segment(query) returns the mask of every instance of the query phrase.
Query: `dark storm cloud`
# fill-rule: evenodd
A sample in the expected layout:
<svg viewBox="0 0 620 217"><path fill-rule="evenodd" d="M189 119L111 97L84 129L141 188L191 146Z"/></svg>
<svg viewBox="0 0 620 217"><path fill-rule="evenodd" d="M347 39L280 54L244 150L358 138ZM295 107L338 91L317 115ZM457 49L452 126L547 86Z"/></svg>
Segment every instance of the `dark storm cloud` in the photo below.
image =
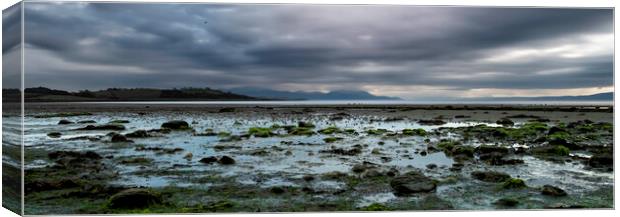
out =
<svg viewBox="0 0 620 217"><path fill-rule="evenodd" d="M2 80L3 88L21 88L21 46L20 48L21 40L21 4L16 4L2 11L3 22L2 31L2 57L3 61L2 68Z"/></svg>
<svg viewBox="0 0 620 217"><path fill-rule="evenodd" d="M42 85L65 89L93 89L111 87L162 87L209 86L222 88L248 86L310 90L314 87L323 86L329 89L362 89L364 85L395 86L435 85L454 90L467 90L481 88L520 89L550 89L604 87L612 86L613 40L612 10L602 9L482 8L387 6L256 5L144 4L76 3L57 4L47 3L27 3L26 8L26 62L34 67L27 68L27 86Z"/></svg>

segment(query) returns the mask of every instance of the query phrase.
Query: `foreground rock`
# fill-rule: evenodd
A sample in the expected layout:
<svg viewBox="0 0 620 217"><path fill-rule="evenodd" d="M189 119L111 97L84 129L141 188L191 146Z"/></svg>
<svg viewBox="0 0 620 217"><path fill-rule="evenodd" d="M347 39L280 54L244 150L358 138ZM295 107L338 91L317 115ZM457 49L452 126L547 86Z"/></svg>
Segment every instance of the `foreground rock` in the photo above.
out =
<svg viewBox="0 0 620 217"><path fill-rule="evenodd" d="M413 171L394 178L390 183L395 195L400 196L404 196L419 193L433 192L436 188L436 183L431 179L425 176L419 172Z"/></svg>
<svg viewBox="0 0 620 217"><path fill-rule="evenodd" d="M544 185L541 192L543 195L556 196L566 196L567 194L564 190L554 186L548 185Z"/></svg>
<svg viewBox="0 0 620 217"><path fill-rule="evenodd" d="M486 182L491 182L495 183L502 182L509 180L511 176L505 173L498 172L492 171L476 171L471 173L472 177L478 180L480 180Z"/></svg>
<svg viewBox="0 0 620 217"><path fill-rule="evenodd" d="M162 124L161 127L161 128L165 128L175 130L181 130L190 129L189 125L186 121L178 120L172 120L174 121L169 121Z"/></svg>
<svg viewBox="0 0 620 217"><path fill-rule="evenodd" d="M134 188L122 191L110 197L108 205L109 208L134 209L139 208L144 208L162 203L162 199L160 195L147 189L142 189Z"/></svg>

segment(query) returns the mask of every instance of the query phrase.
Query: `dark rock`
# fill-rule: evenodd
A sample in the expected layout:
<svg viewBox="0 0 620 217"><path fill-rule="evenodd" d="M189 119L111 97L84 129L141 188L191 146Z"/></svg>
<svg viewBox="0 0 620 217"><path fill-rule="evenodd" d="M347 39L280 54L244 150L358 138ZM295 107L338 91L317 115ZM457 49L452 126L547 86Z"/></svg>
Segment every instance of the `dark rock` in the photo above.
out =
<svg viewBox="0 0 620 217"><path fill-rule="evenodd" d="M222 108L218 110L218 113L227 113L234 112L237 110L234 108Z"/></svg>
<svg viewBox="0 0 620 217"><path fill-rule="evenodd" d="M554 126L550 128L547 134L547 135L551 135L555 133L561 132L565 132L567 131L563 129L556 126Z"/></svg>
<svg viewBox="0 0 620 217"><path fill-rule="evenodd" d="M427 163L426 168L430 169L434 169L438 167L437 166L436 164L428 164Z"/></svg>
<svg viewBox="0 0 620 217"><path fill-rule="evenodd" d="M111 142L129 142L132 140L129 140L124 136L120 134L113 134L111 138Z"/></svg>
<svg viewBox="0 0 620 217"><path fill-rule="evenodd" d="M224 156L222 157L217 161L221 164L224 165L228 165L235 164L235 160L232 158L228 156Z"/></svg>
<svg viewBox="0 0 620 217"><path fill-rule="evenodd" d="M204 158L203 157L200 161L199 159L199 162L207 164L214 163L218 161L218 159L216 157L212 156Z"/></svg>
<svg viewBox="0 0 620 217"><path fill-rule="evenodd" d="M404 196L417 193L422 193L431 192L436 189L436 183L432 180L421 173L420 172L412 171L394 178L390 181L390 185L397 196Z"/></svg>
<svg viewBox="0 0 620 217"><path fill-rule="evenodd" d="M92 120L84 120L82 121L77 122L80 124L94 123L98 123L96 121Z"/></svg>
<svg viewBox="0 0 620 217"><path fill-rule="evenodd" d="M48 137L53 138L59 138L63 135L59 132L51 132L47 134Z"/></svg>
<svg viewBox="0 0 620 217"><path fill-rule="evenodd" d="M517 199L511 198L502 198L494 202L495 206L496 205L508 207L513 207L519 204L519 201Z"/></svg>
<svg viewBox="0 0 620 217"><path fill-rule="evenodd" d="M60 125L73 124L74 122L68 120L62 119L64 120L61 120L57 123Z"/></svg>
<svg viewBox="0 0 620 217"><path fill-rule="evenodd" d="M25 193L27 194L37 192L55 190L79 187L80 185L78 182L70 178L62 178L64 179L56 180L26 180L25 186Z"/></svg>
<svg viewBox="0 0 620 217"><path fill-rule="evenodd" d="M157 193L147 189L134 188L125 190L113 195L109 200L108 207L111 208L118 209L116 208L129 209L145 208L153 205L157 205L162 203L162 197Z"/></svg>
<svg viewBox="0 0 620 217"><path fill-rule="evenodd" d="M314 176L310 175L305 175L301 178L304 180L309 182L314 180L315 178Z"/></svg>
<svg viewBox="0 0 620 217"><path fill-rule="evenodd" d="M386 171L386 175L390 177L393 177L399 175L399 171L395 168L391 168L390 171L389 169L387 173Z"/></svg>
<svg viewBox="0 0 620 217"><path fill-rule="evenodd" d="M178 120L172 120L174 121L169 121L162 124L161 127L161 128L165 128L175 130L183 130L190 129L189 125L186 121Z"/></svg>
<svg viewBox="0 0 620 217"><path fill-rule="evenodd" d="M513 126L514 124L515 123L511 120L507 118L503 118L495 122L498 124L505 126Z"/></svg>
<svg viewBox="0 0 620 217"><path fill-rule="evenodd" d="M283 194L285 191L285 189L281 187L275 186L276 187L272 187L270 190L270 192L274 193L275 194Z"/></svg>
<svg viewBox="0 0 620 217"><path fill-rule="evenodd" d="M588 165L592 167L598 168L605 167L613 167L613 155L608 153L603 153L601 154L596 154L591 157L588 161Z"/></svg>
<svg viewBox="0 0 620 217"><path fill-rule="evenodd" d="M511 176L505 173L498 172L494 171L475 171L471 173L472 177L479 180L487 182L495 182L493 183L503 182L508 180L512 177Z"/></svg>
<svg viewBox="0 0 620 217"><path fill-rule="evenodd" d="M504 147L487 145L482 145L475 148L475 152L479 154L484 154L496 152L497 153L505 154L509 152L508 148Z"/></svg>
<svg viewBox="0 0 620 217"><path fill-rule="evenodd" d="M314 124L306 122L301 121L299 122L298 123L298 127L303 128L314 128L315 126Z"/></svg>
<svg viewBox="0 0 620 217"><path fill-rule="evenodd" d="M321 150L318 152L323 153L328 153L341 155L352 156L357 155L362 153L362 151L361 147L353 147L355 148L347 149L339 148L335 148L328 150Z"/></svg>
<svg viewBox="0 0 620 217"><path fill-rule="evenodd" d="M543 195L556 196L565 196L568 194L562 189L554 186L548 185L544 185L541 192Z"/></svg>
<svg viewBox="0 0 620 217"><path fill-rule="evenodd" d="M78 130L113 130L120 131L125 130L125 127L123 125L113 124L104 124L106 125L101 125L97 126L93 125L89 125L85 127L81 128L76 129Z"/></svg>
<svg viewBox="0 0 620 217"><path fill-rule="evenodd" d="M126 134L125 136L131 138L144 138L149 137L149 135L147 131L145 130L138 130L136 131L135 131L131 133Z"/></svg>
<svg viewBox="0 0 620 217"><path fill-rule="evenodd" d="M430 120L419 120L418 123L422 125L442 125L446 124L446 122L442 120L438 119L432 119Z"/></svg>
<svg viewBox="0 0 620 217"><path fill-rule="evenodd" d="M355 173L361 173L367 170L368 169L373 168L372 166L364 164L357 164L353 166L351 170Z"/></svg>

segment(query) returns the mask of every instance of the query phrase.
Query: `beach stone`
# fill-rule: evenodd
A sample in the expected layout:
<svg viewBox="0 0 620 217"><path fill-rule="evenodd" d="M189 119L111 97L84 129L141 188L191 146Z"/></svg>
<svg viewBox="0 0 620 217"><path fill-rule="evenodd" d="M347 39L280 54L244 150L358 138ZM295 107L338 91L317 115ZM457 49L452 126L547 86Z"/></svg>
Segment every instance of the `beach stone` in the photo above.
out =
<svg viewBox="0 0 620 217"><path fill-rule="evenodd" d="M114 134L111 139L111 142L128 142L131 140L129 140L124 136L120 134Z"/></svg>
<svg viewBox="0 0 620 217"><path fill-rule="evenodd" d="M502 198L494 202L495 205L509 207L513 207L519 204L519 201L513 198Z"/></svg>
<svg viewBox="0 0 620 217"><path fill-rule="evenodd" d="M282 194L286 191L281 187L275 186L276 187L272 187L270 190L270 192L274 193L275 194Z"/></svg>
<svg viewBox="0 0 620 217"><path fill-rule="evenodd" d="M503 182L508 180L512 177L511 176L505 173L493 171L475 171L471 173L471 176L476 179L479 180L487 182L495 182L493 183Z"/></svg>
<svg viewBox="0 0 620 217"><path fill-rule="evenodd" d="M64 120L61 120L57 123L60 125L73 124L74 122L68 120L62 119Z"/></svg>
<svg viewBox="0 0 620 217"><path fill-rule="evenodd" d="M436 183L431 179L425 176L421 172L412 171L396 177L390 181L390 185L397 196L404 196L417 193L422 193L431 192L436 189Z"/></svg>
<svg viewBox="0 0 620 217"><path fill-rule="evenodd" d="M97 126L93 125L89 125L85 127L81 128L76 129L78 130L116 130L120 131L121 130L125 130L125 128L123 125L115 124L104 124L106 125L101 125Z"/></svg>
<svg viewBox="0 0 620 217"><path fill-rule="evenodd" d="M186 121L178 120L172 120L174 121L169 121L162 124L160 128L164 128L176 130L189 129L189 125Z"/></svg>
<svg viewBox="0 0 620 217"><path fill-rule="evenodd" d="M310 175L305 175L301 178L304 180L310 182L308 181L312 181L316 178L314 176Z"/></svg>
<svg viewBox="0 0 620 217"><path fill-rule="evenodd" d="M149 137L149 135L147 131L145 130L137 130L131 133L126 134L125 136L131 138L144 138Z"/></svg>
<svg viewBox="0 0 620 217"><path fill-rule="evenodd" d="M131 189L124 190L110 197L108 206L111 208L119 208L130 209L143 208L162 203L161 195L147 189L133 188Z"/></svg>
<svg viewBox="0 0 620 217"><path fill-rule="evenodd" d="M298 121L298 127L305 128L314 128L315 126L314 124L307 122L300 121L299 123Z"/></svg>
<svg viewBox="0 0 620 217"><path fill-rule="evenodd" d="M201 159L200 161L199 159L199 162L207 164L213 163L218 161L218 159L216 157L212 156L208 157L206 157Z"/></svg>
<svg viewBox="0 0 620 217"><path fill-rule="evenodd" d="M51 132L47 134L48 137L53 138L57 138L61 137L62 134L59 132Z"/></svg>
<svg viewBox="0 0 620 217"><path fill-rule="evenodd" d="M235 164L235 160L232 158L228 156L224 156L222 157L217 161L221 164L226 165L228 165Z"/></svg>
<svg viewBox="0 0 620 217"><path fill-rule="evenodd" d="M430 120L419 120L418 123L422 125L442 125L446 124L446 122L442 120L438 119L432 119Z"/></svg>
<svg viewBox="0 0 620 217"><path fill-rule="evenodd" d="M507 118L503 118L495 122L498 124L505 126L513 126L514 124L515 123L511 120Z"/></svg>
<svg viewBox="0 0 620 217"><path fill-rule="evenodd" d="M543 195L556 196L565 196L568 194L562 189L554 186L548 185L544 185L541 192Z"/></svg>

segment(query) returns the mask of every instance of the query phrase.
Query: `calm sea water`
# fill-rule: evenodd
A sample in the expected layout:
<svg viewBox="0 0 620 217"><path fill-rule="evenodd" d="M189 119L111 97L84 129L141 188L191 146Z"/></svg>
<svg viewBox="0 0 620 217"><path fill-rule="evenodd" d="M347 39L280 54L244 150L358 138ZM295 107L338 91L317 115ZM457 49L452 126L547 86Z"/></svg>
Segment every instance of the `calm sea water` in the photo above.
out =
<svg viewBox="0 0 620 217"><path fill-rule="evenodd" d="M177 104L181 105L186 104L191 104L198 105L202 104L207 105L566 105L585 106L589 105L596 106L610 106L614 105L613 101L419 101L397 100L301 100L297 101L136 101L114 102L77 102L75 103L94 104Z"/></svg>

